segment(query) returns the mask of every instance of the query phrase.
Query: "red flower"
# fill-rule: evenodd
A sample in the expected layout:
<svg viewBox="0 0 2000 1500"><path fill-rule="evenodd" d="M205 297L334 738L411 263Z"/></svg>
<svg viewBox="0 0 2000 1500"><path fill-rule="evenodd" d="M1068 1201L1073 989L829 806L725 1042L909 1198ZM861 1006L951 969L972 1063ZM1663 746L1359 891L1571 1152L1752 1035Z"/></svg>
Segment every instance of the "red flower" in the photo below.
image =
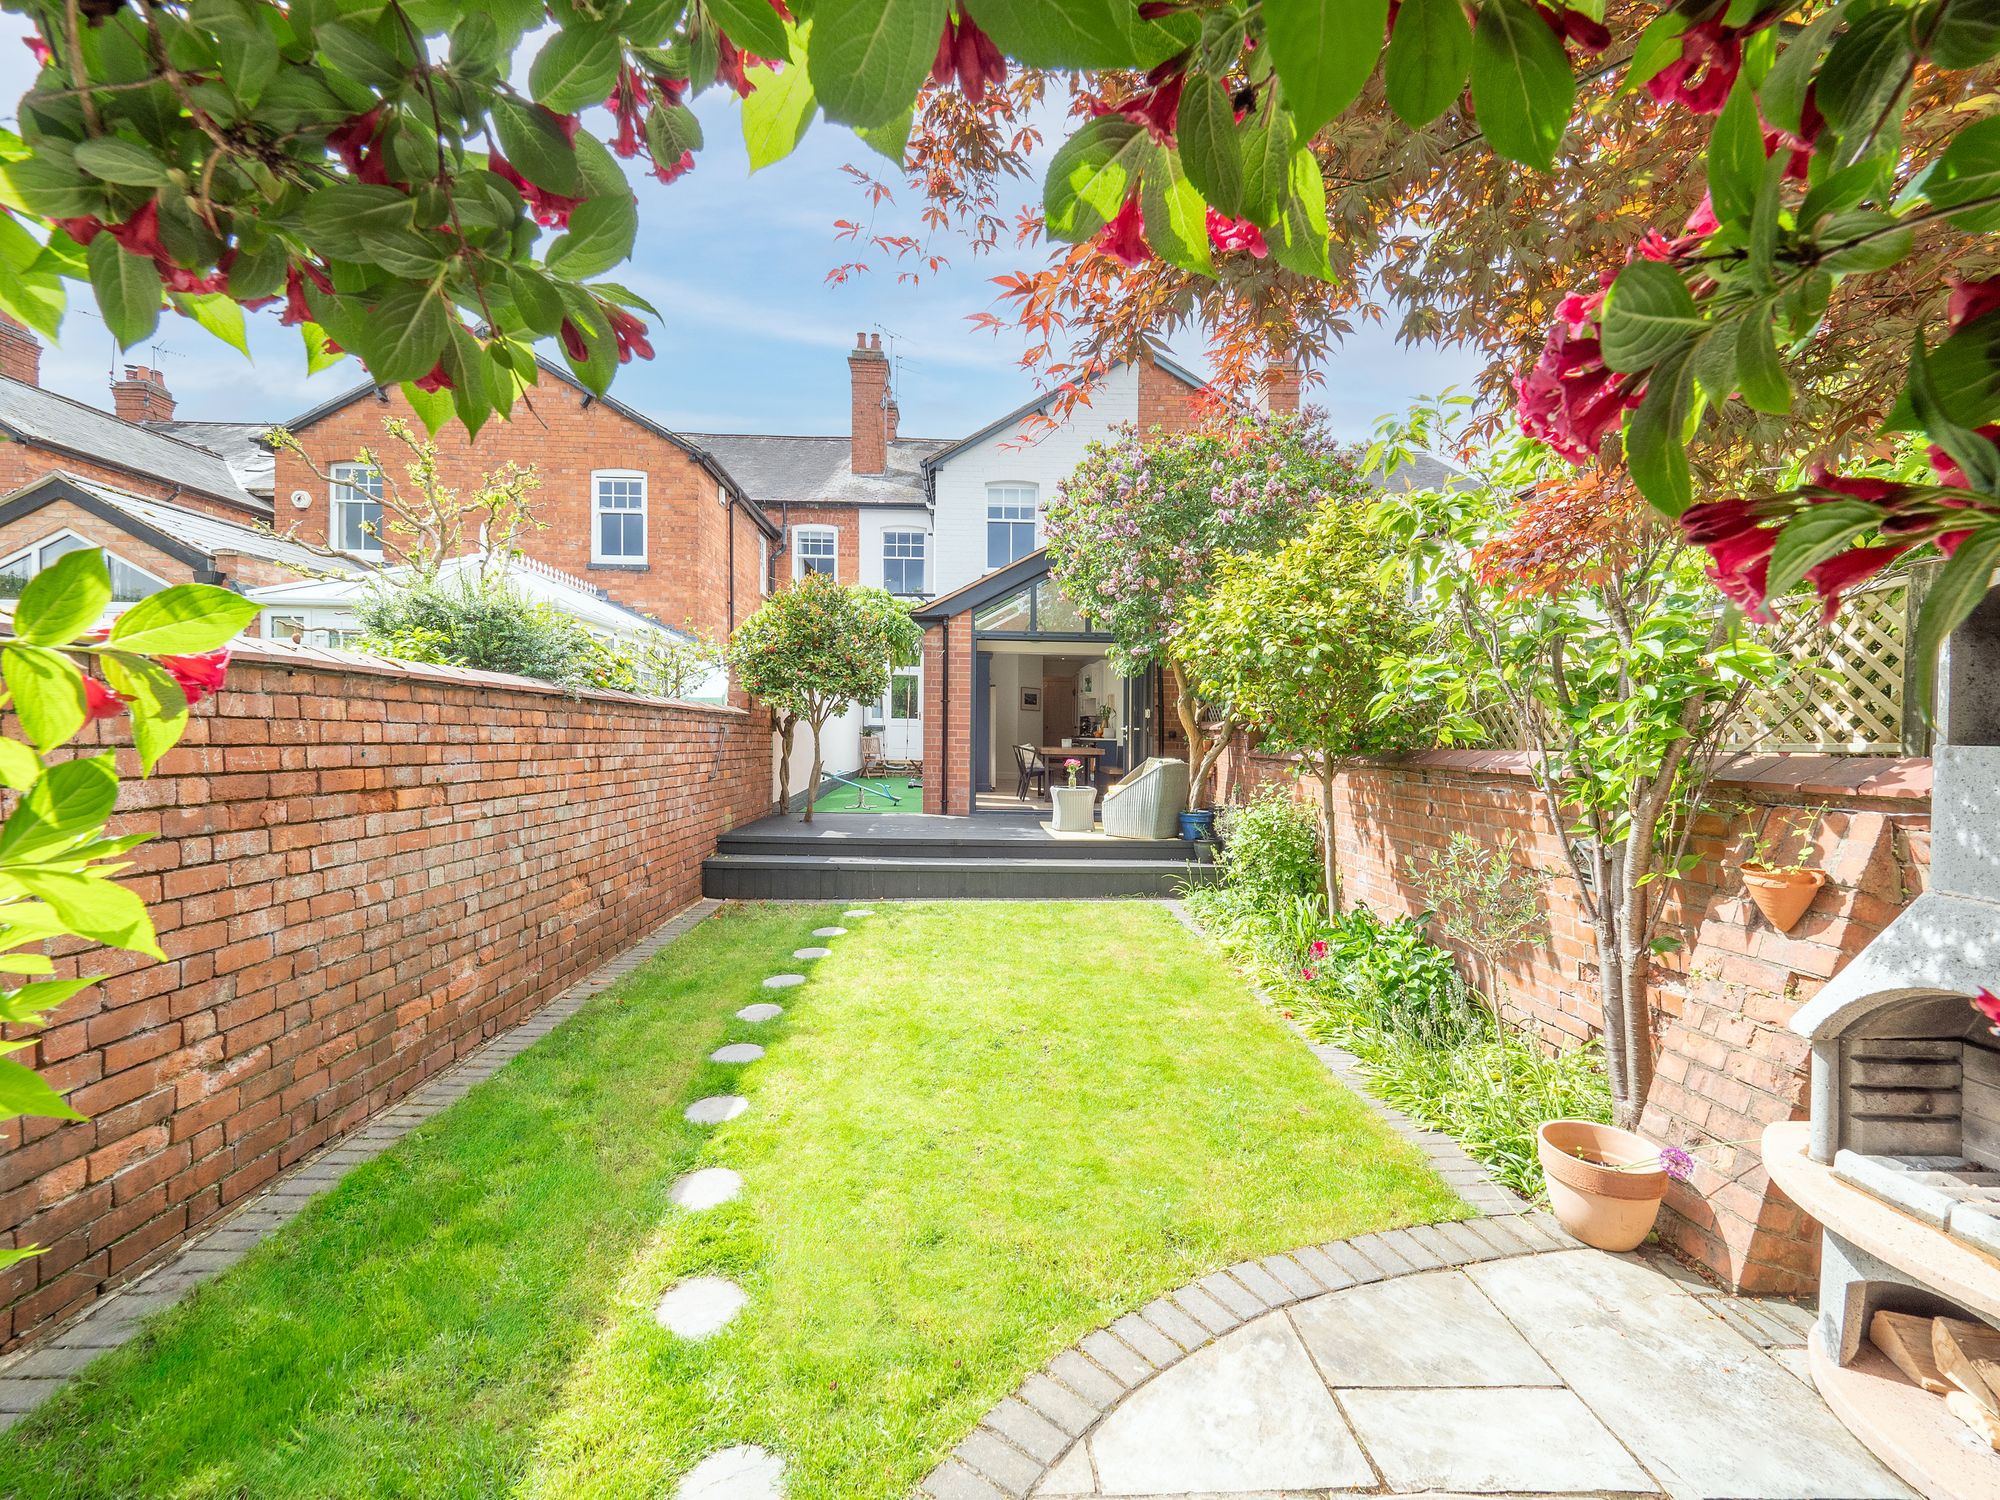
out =
<svg viewBox="0 0 2000 1500"><path fill-rule="evenodd" d="M582 362L588 359L589 353L588 345L580 329L570 319L565 319L558 333L566 353L573 361Z"/></svg>
<svg viewBox="0 0 2000 1500"><path fill-rule="evenodd" d="M545 227L566 228L571 214L584 199L561 195L537 186L525 178L498 152L489 155L488 169L516 188L523 198L534 218ZM558 120L569 119L573 135L574 117L551 116Z"/></svg>
<svg viewBox="0 0 2000 1500"><path fill-rule="evenodd" d="M292 326L315 320L306 298L305 282L308 277L323 295L332 292L331 281L327 274L312 262L291 262L287 267L286 289L286 309L280 320L281 326Z"/></svg>
<svg viewBox="0 0 2000 1500"><path fill-rule="evenodd" d="M715 77L716 81L730 88L741 97L748 97L756 88L748 79L745 70L751 66L776 67L771 61L739 50L726 35L717 34L718 60Z"/></svg>
<svg viewBox="0 0 2000 1500"><path fill-rule="evenodd" d="M1310 967L1303 967L1300 972L1303 980L1312 981L1317 978L1317 974L1315 970Z"/></svg>
<svg viewBox="0 0 2000 1500"><path fill-rule="evenodd" d="M419 389L434 393L440 390L454 389L453 383L441 360L431 371L413 382Z"/></svg>
<svg viewBox="0 0 2000 1500"><path fill-rule="evenodd" d="M1965 489L1972 488L1967 477L1957 463L1939 446L1931 445L1928 450L1928 458L1939 482L1944 485ZM1976 429L1976 435L2000 448L2000 423L1990 423Z"/></svg>
<svg viewBox="0 0 2000 1500"><path fill-rule="evenodd" d="M967 101L976 107L982 103L987 88L1004 86L1007 75L1006 59L997 47L961 6L956 23L947 15L930 77L933 86L946 87L955 80Z"/></svg>
<svg viewBox="0 0 2000 1500"><path fill-rule="evenodd" d="M1174 146L1178 107L1185 82L1185 60L1177 57L1157 67L1147 75L1148 88L1115 105L1095 105L1092 109L1094 116L1117 115L1143 127L1156 142L1169 147Z"/></svg>
<svg viewBox="0 0 2000 1500"><path fill-rule="evenodd" d="M1808 570L1805 577L1815 588L1823 602L1823 620L1829 622L1835 617L1845 594L1874 576L1916 544L1909 542L1898 542L1855 548L1836 555Z"/></svg>
<svg viewBox="0 0 2000 1500"><path fill-rule="evenodd" d="M1605 26L1582 12L1538 3L1536 7L1539 16L1559 38L1575 43L1580 50L1589 55L1601 53L1611 44L1611 34Z"/></svg>
<svg viewBox="0 0 2000 1500"><path fill-rule="evenodd" d="M1601 297L1565 299L1562 322L1553 330L1535 367L1515 381L1520 426L1529 435L1545 442L1578 466L1593 460L1605 436L1617 427L1625 410L1637 406L1644 393L1644 375L1613 373L1604 363L1594 314Z"/></svg>
<svg viewBox="0 0 2000 1500"><path fill-rule="evenodd" d="M120 716L131 699L115 692L97 678L86 675L83 679L87 720L107 719Z"/></svg>
<svg viewBox="0 0 2000 1500"><path fill-rule="evenodd" d="M1321 960L1327 955L1329 945L1325 939L1314 940L1309 949L1309 956L1315 960Z"/></svg>
<svg viewBox="0 0 2000 1500"><path fill-rule="evenodd" d="M691 171L695 165L694 153L690 150L684 150L680 157L671 164L656 164L651 174L663 183L670 184Z"/></svg>
<svg viewBox="0 0 2000 1500"><path fill-rule="evenodd" d="M1950 281L1951 293L1948 305L1948 325L1951 331L1955 331L1989 314L2000 310L2000 274L1977 282Z"/></svg>
<svg viewBox="0 0 2000 1500"><path fill-rule="evenodd" d="M1206 209L1207 231L1213 246L1220 251L1248 251L1253 257L1261 259L1269 255L1268 244L1261 230L1248 219L1234 219L1222 214L1211 206Z"/></svg>
<svg viewBox="0 0 2000 1500"><path fill-rule="evenodd" d="M1970 1003L1990 1024L1994 1033L2000 1036L2000 996L1989 989L1983 987Z"/></svg>
<svg viewBox="0 0 2000 1500"><path fill-rule="evenodd" d="M628 363L634 354L644 359L654 358L654 351L647 337L647 325L621 308L606 304L604 308L617 344L619 363Z"/></svg>
<svg viewBox="0 0 2000 1500"><path fill-rule="evenodd" d="M1767 157L1774 156L1781 148L1791 153L1785 172L1786 179L1803 182L1807 179L1813 151L1824 128L1824 119L1817 106L1813 89L1809 87L1804 99L1801 114L1801 129L1796 133L1766 125L1764 132L1764 149Z"/></svg>
<svg viewBox="0 0 2000 1500"><path fill-rule="evenodd" d="M1116 216L1107 223L1095 242L1098 249L1128 267L1140 266L1152 258L1152 253L1144 238L1139 198L1136 193L1125 200Z"/></svg>
<svg viewBox="0 0 2000 1500"><path fill-rule="evenodd" d="M1678 102L1697 114L1709 115L1721 112L1740 70L1742 57L1741 39L1748 29L1726 26L1721 12L1681 33L1681 54L1646 82L1647 90L1658 103Z"/></svg>
<svg viewBox="0 0 2000 1500"><path fill-rule="evenodd" d="M190 707L219 690L223 683L230 654L226 648L196 655L156 657L158 664L167 670L181 688Z"/></svg>
<svg viewBox="0 0 2000 1500"><path fill-rule="evenodd" d="M1705 189L1703 199L1684 224L1682 232L1683 237L1706 238L1716 232L1720 226L1714 210L1710 193Z"/></svg>
<svg viewBox="0 0 2000 1500"><path fill-rule="evenodd" d="M51 65L54 55L48 43L39 35L31 35L22 39L24 45L31 53L40 67L45 68Z"/></svg>
<svg viewBox="0 0 2000 1500"><path fill-rule="evenodd" d="M351 117L328 134L327 143L337 154L345 167L358 181L376 185L391 185L386 169L386 153L376 136L383 108L379 105L363 114Z"/></svg>

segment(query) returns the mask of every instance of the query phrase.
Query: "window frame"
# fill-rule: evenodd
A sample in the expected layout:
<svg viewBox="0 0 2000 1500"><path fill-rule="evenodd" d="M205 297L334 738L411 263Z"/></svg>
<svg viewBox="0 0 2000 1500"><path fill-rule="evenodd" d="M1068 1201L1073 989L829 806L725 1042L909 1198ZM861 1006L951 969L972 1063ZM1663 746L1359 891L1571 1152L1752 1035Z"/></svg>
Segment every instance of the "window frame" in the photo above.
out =
<svg viewBox="0 0 2000 1500"><path fill-rule="evenodd" d="M837 526L814 523L793 526L791 531L792 577L795 582L801 580L808 571L823 572L835 581L839 582L839 532ZM807 569L804 543L809 537L816 542L824 540L828 548L826 556L830 565L825 569Z"/></svg>
<svg viewBox="0 0 2000 1500"><path fill-rule="evenodd" d="M591 546L591 563L603 566L643 566L648 563L650 536L650 486L648 472L622 468L594 469L590 474ZM608 515L627 518L635 514L639 519L639 549L637 553L607 553L604 549L603 519ZM637 482L637 507L620 506L607 510L604 505L604 481Z"/></svg>
<svg viewBox="0 0 2000 1500"><path fill-rule="evenodd" d="M94 548L104 552L108 565L114 563L153 583L158 591L172 587L169 581L132 562L112 549L68 527L62 527L34 541L17 548L0 559L0 577L9 574L14 563L31 556L36 564L34 571L26 575L25 582L50 565L40 562L41 549L59 541L70 540L77 544L64 552ZM114 584L114 596L109 607L126 608L138 601L117 599Z"/></svg>
<svg viewBox="0 0 2000 1500"><path fill-rule="evenodd" d="M1031 481L989 481L986 487L986 555L988 572L1008 566L1035 551L1039 543L1040 521L1039 486ZM995 527L1007 527L1009 556L995 560ZM1014 550L1018 537L1014 530L1024 524L1028 527L1026 550ZM1027 515L1000 515L1001 511L1018 511L1026 509Z"/></svg>
<svg viewBox="0 0 2000 1500"><path fill-rule="evenodd" d="M883 588L893 596L904 598L926 598L929 579L929 551L930 533L921 529L898 527L881 532ZM893 586L890 581L891 563L906 565L912 562L918 565L918 588L906 589ZM916 551L892 556L890 549L893 541L908 545L913 538Z"/></svg>
<svg viewBox="0 0 2000 1500"><path fill-rule="evenodd" d="M327 472L329 507L328 542L336 551L369 560L380 560L384 554L382 527L382 470L357 459L329 464ZM368 537L373 547L345 547L337 540L346 534L343 519L344 507L373 504L376 510L374 535ZM376 476L376 498L367 499L367 490L361 491L362 499L352 498L356 474ZM343 499L343 491L350 493Z"/></svg>

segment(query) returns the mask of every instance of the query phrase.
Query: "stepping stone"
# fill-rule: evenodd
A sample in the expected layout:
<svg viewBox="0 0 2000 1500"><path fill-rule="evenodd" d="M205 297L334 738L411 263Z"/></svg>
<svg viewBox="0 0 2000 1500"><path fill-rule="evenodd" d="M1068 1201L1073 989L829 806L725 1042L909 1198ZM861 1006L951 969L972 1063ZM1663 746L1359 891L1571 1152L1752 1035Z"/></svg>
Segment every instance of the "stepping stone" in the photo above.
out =
<svg viewBox="0 0 2000 1500"><path fill-rule="evenodd" d="M710 1337L728 1325L747 1303L747 1295L736 1283L721 1277L699 1276L680 1281L660 1298L655 1311L655 1323L681 1338L697 1341Z"/></svg>
<svg viewBox="0 0 2000 1500"><path fill-rule="evenodd" d="M670 1202L685 1210L697 1212L713 1208L733 1200L740 1194L744 1181L739 1173L727 1168L712 1167L697 1170L678 1179L670 1190Z"/></svg>
<svg viewBox="0 0 2000 1500"><path fill-rule="evenodd" d="M850 919L865 919L875 914L872 909L850 909L842 913L843 918Z"/></svg>
<svg viewBox="0 0 2000 1500"><path fill-rule="evenodd" d="M847 935L848 929L843 927L835 926L831 926L814 929L812 935L816 937L829 938Z"/></svg>
<svg viewBox="0 0 2000 1500"><path fill-rule="evenodd" d="M1646 1491L1654 1482L1570 1389L1510 1389L1360 1390L1341 1393L1358 1433L1391 1489L1472 1492L1563 1492Z"/></svg>
<svg viewBox="0 0 2000 1500"><path fill-rule="evenodd" d="M804 947L793 951L792 956L796 959L809 961L821 959L831 955L832 949L824 947Z"/></svg>
<svg viewBox="0 0 2000 1500"><path fill-rule="evenodd" d="M1293 1309L1293 1322L1333 1388L1551 1386L1562 1383L1524 1337L1468 1278L1456 1271L1401 1276L1302 1302Z"/></svg>
<svg viewBox="0 0 2000 1500"><path fill-rule="evenodd" d="M782 989L796 986L805 983L805 976L801 974L781 973L767 978L761 982L763 987L773 989Z"/></svg>
<svg viewBox="0 0 2000 1500"><path fill-rule="evenodd" d="M715 1453L704 1459L682 1479L675 1492L675 1500L782 1500L783 1460L756 1445L738 1445Z"/></svg>
<svg viewBox="0 0 2000 1500"><path fill-rule="evenodd" d="M783 1007L773 1003L766 1002L749 1005L736 1012L737 1018L746 1022L759 1023L775 1019L783 1013Z"/></svg>
<svg viewBox="0 0 2000 1500"><path fill-rule="evenodd" d="M706 1097L696 1101L684 1110L684 1118L691 1123L704 1124L720 1124L741 1116L748 1108L748 1101L740 1096L723 1095Z"/></svg>
<svg viewBox="0 0 2000 1500"><path fill-rule="evenodd" d="M746 1064L761 1059L765 1054L765 1049L759 1045L746 1043L738 1043L724 1046L712 1053L710 1060L717 1063L730 1064Z"/></svg>
<svg viewBox="0 0 2000 1500"><path fill-rule="evenodd" d="M1124 1495L1238 1494L1245 1491L1348 1489L1372 1487L1375 1476L1299 1339L1281 1313L1262 1316L1204 1347L1134 1391L1106 1416L1090 1440L1101 1493Z"/></svg>

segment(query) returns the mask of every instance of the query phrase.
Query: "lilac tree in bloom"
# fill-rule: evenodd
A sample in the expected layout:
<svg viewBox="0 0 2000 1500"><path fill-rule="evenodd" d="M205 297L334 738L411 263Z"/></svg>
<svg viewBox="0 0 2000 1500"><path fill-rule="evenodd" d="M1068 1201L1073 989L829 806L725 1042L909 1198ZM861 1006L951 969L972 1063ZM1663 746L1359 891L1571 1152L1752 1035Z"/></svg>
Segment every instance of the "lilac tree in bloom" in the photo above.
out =
<svg viewBox="0 0 2000 1500"><path fill-rule="evenodd" d="M1195 686L1203 675L1181 656L1187 611L1208 589L1223 556L1269 549L1301 533L1321 505L1366 493L1353 452L1335 444L1311 418L1233 415L1184 433L1126 431L1117 442L1093 444L1076 471L1058 486L1045 520L1054 576L1078 609L1111 632L1113 666L1131 675L1165 667L1177 716L1188 747L1191 798L1198 799L1203 781L1239 721L1231 703L1203 702Z"/></svg>

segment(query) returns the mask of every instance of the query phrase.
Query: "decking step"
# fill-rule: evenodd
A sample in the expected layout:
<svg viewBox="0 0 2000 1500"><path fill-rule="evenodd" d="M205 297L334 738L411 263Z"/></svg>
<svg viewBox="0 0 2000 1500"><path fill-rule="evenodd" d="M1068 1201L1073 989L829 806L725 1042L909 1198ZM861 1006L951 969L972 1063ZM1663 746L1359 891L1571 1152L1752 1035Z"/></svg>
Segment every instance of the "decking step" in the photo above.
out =
<svg viewBox="0 0 2000 1500"><path fill-rule="evenodd" d="M963 841L959 840L802 837L778 837L732 833L719 837L716 854L734 857L830 857L880 859L942 859L979 860L1024 858L1072 862L1162 862L1178 866L1187 862L1210 863L1213 846L1180 841L1019 839Z"/></svg>
<svg viewBox="0 0 2000 1500"><path fill-rule="evenodd" d="M1174 896L1186 883L1211 883L1219 874L1211 863L1153 857L1133 859L1044 857L1038 845L1036 857L946 857L720 853L704 862L704 895L725 899L958 899L962 898L1071 899Z"/></svg>

